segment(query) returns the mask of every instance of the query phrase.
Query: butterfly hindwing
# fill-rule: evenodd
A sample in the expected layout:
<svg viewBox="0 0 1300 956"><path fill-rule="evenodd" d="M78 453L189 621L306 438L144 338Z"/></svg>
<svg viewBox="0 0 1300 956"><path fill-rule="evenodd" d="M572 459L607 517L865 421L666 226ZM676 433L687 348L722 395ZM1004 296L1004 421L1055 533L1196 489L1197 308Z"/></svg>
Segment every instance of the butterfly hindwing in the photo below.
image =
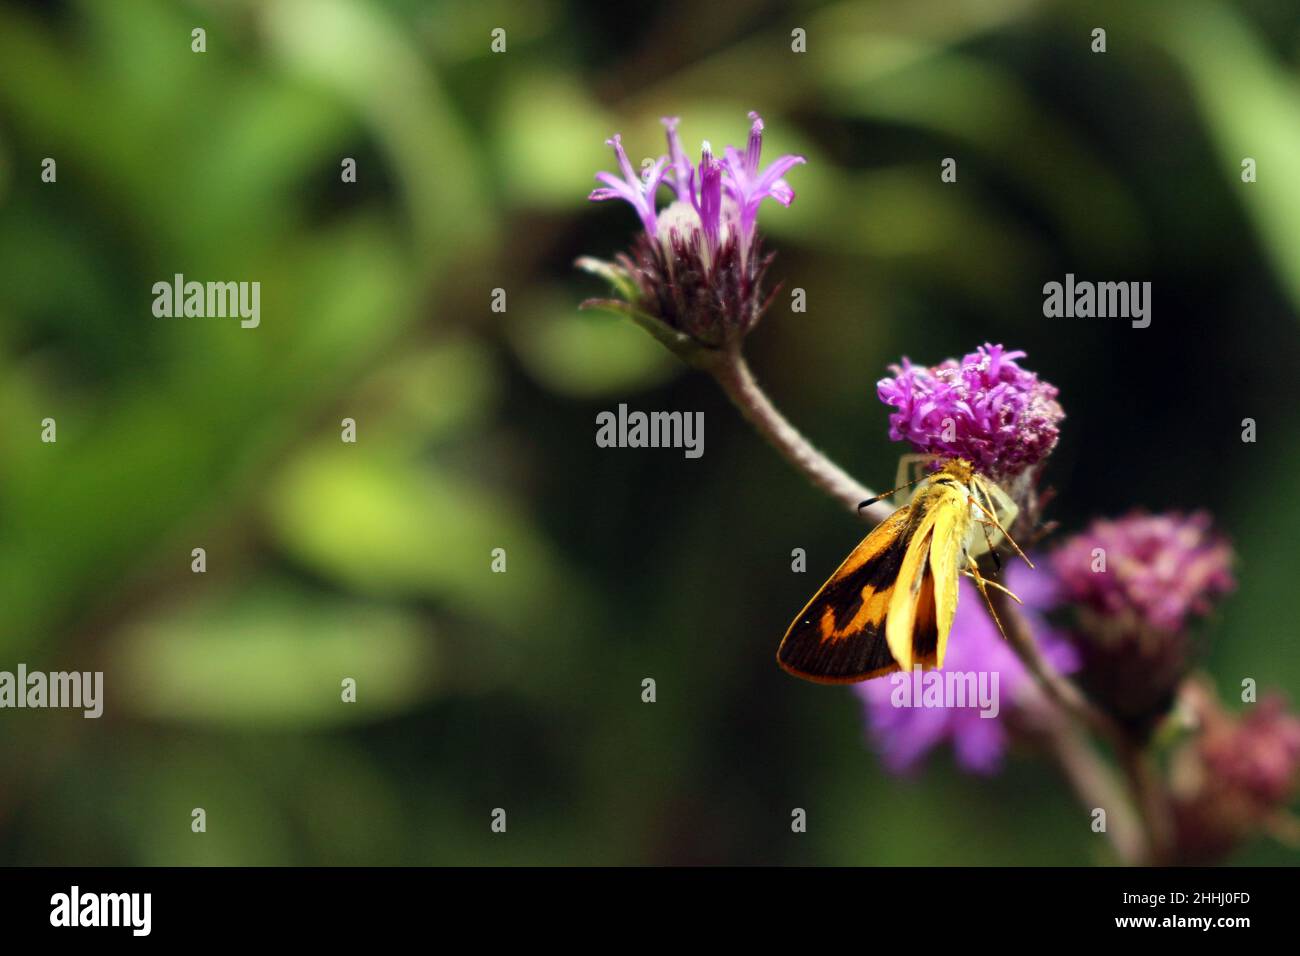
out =
<svg viewBox="0 0 1300 956"><path fill-rule="evenodd" d="M921 490L912 504L913 510L907 534L908 547L888 609L885 633L891 653L901 669L909 670L916 664L933 668L937 645L935 604L936 585L930 559L935 534L945 506L949 503L947 487L931 484Z"/></svg>
<svg viewBox="0 0 1300 956"><path fill-rule="evenodd" d="M941 639L935 601L936 581L928 567L923 574L922 582L915 605L911 646L912 666L920 666L924 669L932 669L940 666L939 650Z"/></svg>

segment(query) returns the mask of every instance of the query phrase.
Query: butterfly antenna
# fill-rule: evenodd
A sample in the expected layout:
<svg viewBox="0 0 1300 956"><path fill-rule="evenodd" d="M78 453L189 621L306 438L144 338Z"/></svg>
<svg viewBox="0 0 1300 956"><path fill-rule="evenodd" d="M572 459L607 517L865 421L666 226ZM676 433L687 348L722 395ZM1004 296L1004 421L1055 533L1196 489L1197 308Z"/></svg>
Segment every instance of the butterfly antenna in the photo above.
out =
<svg viewBox="0 0 1300 956"><path fill-rule="evenodd" d="M923 474L917 478L896 487L896 488L883 492L865 500L858 505L859 511L895 494L897 492L909 487L930 476L929 474Z"/></svg>

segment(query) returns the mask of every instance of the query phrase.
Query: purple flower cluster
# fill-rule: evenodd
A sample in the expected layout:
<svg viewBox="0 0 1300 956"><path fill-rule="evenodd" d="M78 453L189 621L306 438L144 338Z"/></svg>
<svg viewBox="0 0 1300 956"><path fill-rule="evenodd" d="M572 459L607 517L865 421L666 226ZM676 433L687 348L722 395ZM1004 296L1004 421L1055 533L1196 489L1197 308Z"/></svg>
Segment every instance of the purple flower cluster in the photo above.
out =
<svg viewBox="0 0 1300 956"><path fill-rule="evenodd" d="M1233 590L1232 549L1226 541L1212 532L1209 514L1133 514L1117 520L1096 520L1086 531L1071 538L1052 555L1051 562L1067 598L1120 628L1167 633L1182 631L1191 616L1208 614L1216 598Z"/></svg>
<svg viewBox="0 0 1300 956"><path fill-rule="evenodd" d="M1288 710L1285 699L1278 694L1264 697L1238 720L1223 728L1210 726L1200 743L1201 755L1211 776L1221 782L1229 781L1256 806L1267 809L1285 806L1294 792L1297 775L1300 770L1300 720Z"/></svg>
<svg viewBox="0 0 1300 956"><path fill-rule="evenodd" d="M762 255L756 226L759 207L767 197L789 207L795 194L783 176L805 159L799 155L782 155L763 169L760 163L764 124L758 113L750 112L751 127L745 151L728 146L719 159L705 140L698 165L690 162L680 141L677 118L664 118L668 152L648 164L639 178L617 134L606 142L613 147L622 176L600 171L596 177L603 185L590 193L590 200L622 199L634 207L644 227L630 254L619 255L615 269L636 287L635 305L672 328L707 346L718 347L738 340L754 326L770 302L761 285L771 257ZM670 187L676 197L668 206L658 210L655 197L661 184Z"/></svg>
<svg viewBox="0 0 1300 956"><path fill-rule="evenodd" d="M876 388L880 400L898 410L890 414L890 439L896 441L908 440L917 452L968 459L980 471L998 481L1019 474L1043 460L1055 447L1064 413L1056 398L1059 390L1016 364L1026 353L1006 350L1000 345L985 344L959 362L950 359L934 367L913 366L905 357L900 365L890 366L894 376L881 379Z"/></svg>
<svg viewBox="0 0 1300 956"><path fill-rule="evenodd" d="M1254 833L1280 825L1300 781L1300 718L1290 711L1281 695L1267 695L1241 715L1224 711L1205 682L1193 680L1184 696L1203 730L1176 751L1171 761L1172 807L1181 864L1216 863Z"/></svg>
<svg viewBox="0 0 1300 956"><path fill-rule="evenodd" d="M942 707L930 708L900 707L894 705L894 680L910 679L910 675L897 675L856 685L854 689L864 703L870 734L887 768L896 773L916 772L928 752L946 742L951 742L958 764L968 771L986 776L999 770L1010 739L1008 721L1029 717L1046 703L1038 686L994 625L975 586L964 579L959 584L959 597L943 671L997 673L1000 711L996 717L983 717L977 707ZM1025 617L1032 623L1045 658L1061 673L1071 673L1079 666L1077 655L1069 643L1047 626L1040 613L1056 602L1052 579L1018 564L1008 568L1008 585L1018 592L1025 603Z"/></svg>
<svg viewBox="0 0 1300 956"><path fill-rule="evenodd" d="M607 142L614 150L623 178L601 171L595 177L605 185L592 191L588 199L596 201L618 198L627 201L638 212L648 238L662 242L669 238L661 233L654 198L661 183L672 187L680 207L672 210L670 229L679 230L685 240L694 232L702 237L713 254L725 236L734 234L743 247L753 243L759 206L768 197L788 207L794 201L794 192L783 177L796 165L806 162L803 156L786 154L760 170L760 162L764 122L757 112L749 112L751 127L744 153L728 145L721 159L716 158L708 141L703 144L700 163L692 166L683 148L678 131L679 118L664 117L668 153L657 158L638 178L617 133Z"/></svg>
<svg viewBox="0 0 1300 956"><path fill-rule="evenodd" d="M1233 589L1232 551L1228 543L1211 531L1208 514L1134 514L1115 520L1097 520L1085 531L1067 540L1051 557L1051 568L1057 577L1064 599L1073 605L1075 616L1073 637L1083 659L1080 681L1089 695L1135 733L1147 735L1171 706L1191 664L1192 638L1187 626L1193 617L1208 614L1217 598Z"/></svg>

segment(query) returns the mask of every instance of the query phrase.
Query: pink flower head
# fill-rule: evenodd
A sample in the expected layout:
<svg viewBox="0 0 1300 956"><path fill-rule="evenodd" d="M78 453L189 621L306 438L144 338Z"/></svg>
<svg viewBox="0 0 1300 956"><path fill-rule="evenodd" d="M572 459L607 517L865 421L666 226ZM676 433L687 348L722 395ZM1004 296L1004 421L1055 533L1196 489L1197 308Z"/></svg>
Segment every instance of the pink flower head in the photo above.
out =
<svg viewBox="0 0 1300 956"><path fill-rule="evenodd" d="M678 117L664 117L668 153L655 161L640 179L635 173L617 134L605 142L614 148L622 178L606 171L595 175L605 185L590 192L589 200L623 199L634 207L650 239L663 240L657 229L655 194L660 183L666 183L675 191L677 201L690 205L699 217L694 226L705 235L720 233L724 225L735 233L736 242L747 249L753 242L759 205L768 196L788 207L793 201L795 193L783 177L794 166L805 162L804 157L790 154L779 157L763 170L759 167L764 123L757 112L750 112L751 128L745 152L726 146L723 160L716 160L706 140L699 165L692 165L680 141Z"/></svg>
<svg viewBox="0 0 1300 956"><path fill-rule="evenodd" d="M729 146L719 159L705 140L698 165L692 163L682 145L676 116L663 118L668 152L648 165L642 178L636 175L617 134L607 142L614 148L622 176L600 171L596 178L604 185L590 192L590 200L622 199L634 207L645 229L628 254L617 257L614 264L597 264L606 275L620 277L621 293L639 310L699 344L714 348L741 338L751 330L772 300L762 283L772 257L761 253L756 223L759 206L768 196L788 207L795 195L783 175L804 160L803 156L783 155L765 168L760 168L763 121L753 112L748 145L743 153ZM659 185L669 185L676 199L660 210L655 203Z"/></svg>
<svg viewBox="0 0 1300 956"><path fill-rule="evenodd" d="M1085 531L1067 540L1050 558L1066 598L1086 609L1095 620L1111 622L1117 629L1138 629L1163 633L1181 632L1191 617L1206 615L1217 598L1233 590L1232 549L1226 541L1211 531L1211 518L1203 512L1187 515L1172 513L1152 515L1135 512L1121 519L1098 519Z"/></svg>
<svg viewBox="0 0 1300 956"><path fill-rule="evenodd" d="M1211 531L1209 515L1153 514L1135 513L1117 520L1099 520L1061 545L1051 556L1050 564L1059 581L1063 598L1075 606L1074 639L1084 661L1080 681L1093 699L1137 733L1150 733L1169 709L1190 667L1193 643L1187 626L1192 618L1209 613L1215 600L1233 588L1232 551L1227 542Z"/></svg>
<svg viewBox="0 0 1300 956"><path fill-rule="evenodd" d="M1243 841L1263 831L1296 824L1286 813L1300 783L1300 720L1279 694L1268 694L1239 714L1224 710L1206 681L1192 678L1182 695L1188 710L1194 713L1200 732L1174 751L1170 763L1171 798L1179 864L1217 863Z"/></svg>
<svg viewBox="0 0 1300 956"><path fill-rule="evenodd" d="M1224 721L1225 726L1210 725L1199 746L1209 774L1222 783L1229 781L1255 805L1265 810L1285 806L1295 792L1300 766L1300 720L1288 709L1286 700L1278 693L1263 697L1236 721Z"/></svg>
<svg viewBox="0 0 1300 956"><path fill-rule="evenodd" d="M959 362L951 359L930 368L912 365L907 359L889 368L894 374L877 382L879 400L898 409L890 415L890 439L909 442L917 452L969 459L979 471L997 480L1016 475L1041 462L1055 447L1064 413L1056 400L1058 389L1016 364L1026 353L1006 350L1000 345L985 344Z"/></svg>

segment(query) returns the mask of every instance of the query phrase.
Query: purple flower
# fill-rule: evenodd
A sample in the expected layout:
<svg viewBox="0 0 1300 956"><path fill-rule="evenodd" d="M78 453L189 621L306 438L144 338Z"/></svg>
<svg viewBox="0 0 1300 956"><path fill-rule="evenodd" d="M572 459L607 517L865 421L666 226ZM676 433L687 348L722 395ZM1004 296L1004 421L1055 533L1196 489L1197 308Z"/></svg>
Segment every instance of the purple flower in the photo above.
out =
<svg viewBox="0 0 1300 956"><path fill-rule="evenodd" d="M1284 698L1275 694L1265 696L1241 714L1231 714L1221 706L1205 682L1192 679L1183 696L1199 727L1199 733L1176 751L1171 761L1172 806L1181 864L1214 863L1235 848L1240 841L1263 829L1289 827L1294 834L1297 823L1284 815L1300 781L1300 719L1288 709Z"/></svg>
<svg viewBox="0 0 1300 956"><path fill-rule="evenodd" d="M917 452L968 459L980 471L997 481L1021 474L1044 459L1056 445L1064 413L1056 400L1058 389L1016 364L1026 353L1006 350L1000 345L985 344L958 362L951 359L931 368L913 365L906 359L890 368L895 375L879 380L876 391L881 401L898 409L890 415L890 439L909 441Z"/></svg>
<svg viewBox="0 0 1300 956"><path fill-rule="evenodd" d="M999 770L1009 742L1009 718L1033 718L1045 704L1039 689L994 625L975 586L963 578L959 584L959 598L943 670L914 674L899 673L855 685L854 690L864 702L869 732L887 768L896 773L916 772L929 751L950 740L959 765L969 771L987 776ZM1025 601L1025 612L1047 660L1063 674L1074 671L1079 662L1071 646L1046 626L1039 613L1054 604L1055 594L1051 577L1019 565L1008 567L1008 585ZM984 674L987 688L997 690L997 716L981 716L980 706L929 707L897 705L905 690L901 682L935 680L948 673Z"/></svg>
<svg viewBox="0 0 1300 956"><path fill-rule="evenodd" d="M1215 599L1233 589L1232 550L1226 541L1211 531L1211 517L1203 512L1186 515L1175 513L1151 515L1136 512L1118 520L1100 519L1057 549L1051 559L1066 597L1122 630L1173 632L1182 630L1190 618L1208 613Z"/></svg>
<svg viewBox="0 0 1300 956"><path fill-rule="evenodd" d="M710 145L705 141L699 166L692 166L681 144L677 116L661 119L666 131L668 154L657 159L640 179L636 174L617 134L605 142L614 148L623 178L607 172L598 172L595 177L606 186L592 190L588 198L594 202L617 198L629 202L638 213L648 237L663 240L656 227L655 193L661 182L667 182L676 193L677 201L689 204L700 218L695 228L718 233L722 211L721 195L723 188L729 201L726 214L728 226L737 227L741 244L752 242L759 206L769 196L787 207L794 201L794 192L783 177L793 166L807 162L803 156L789 154L781 156L764 169L759 169L764 124L760 114L750 111L751 129L744 154L733 147L726 147L722 163L715 160Z"/></svg>
<svg viewBox="0 0 1300 956"><path fill-rule="evenodd" d="M1296 789L1297 773L1300 769L1300 720L1288 710L1285 698L1275 693L1265 696L1242 716L1223 728L1210 728L1200 742L1201 755L1208 765L1211 775L1221 782L1229 781L1256 805L1263 808L1285 806Z"/></svg>
<svg viewBox="0 0 1300 956"><path fill-rule="evenodd" d="M1063 598L1075 606L1074 639L1083 656L1082 683L1092 696L1132 728L1145 732L1167 711L1189 666L1190 636L1187 629L1193 618L1208 614L1216 600L1234 588L1231 546L1212 531L1210 517L1203 513L1150 515L1136 512L1118 520L1097 520L1085 531L1067 540L1051 555L1051 565L1060 583Z"/></svg>
<svg viewBox="0 0 1300 956"><path fill-rule="evenodd" d="M788 207L795 195L783 176L804 157L786 154L760 170L763 123L757 113L750 113L751 130L744 154L728 146L719 160L706 140L698 164L692 164L682 146L676 117L664 118L668 152L647 167L644 177L638 179L617 134L608 142L614 149L623 176L601 171L596 178L605 185L591 192L590 200L623 199L634 207L644 227L630 253L618 256L614 264L581 259L579 264L610 279L629 306L698 343L714 348L735 342L753 328L772 299L761 286L772 257L762 255L756 226L759 206L768 196ZM661 210L656 207L656 190L664 183L675 192L675 200Z"/></svg>

